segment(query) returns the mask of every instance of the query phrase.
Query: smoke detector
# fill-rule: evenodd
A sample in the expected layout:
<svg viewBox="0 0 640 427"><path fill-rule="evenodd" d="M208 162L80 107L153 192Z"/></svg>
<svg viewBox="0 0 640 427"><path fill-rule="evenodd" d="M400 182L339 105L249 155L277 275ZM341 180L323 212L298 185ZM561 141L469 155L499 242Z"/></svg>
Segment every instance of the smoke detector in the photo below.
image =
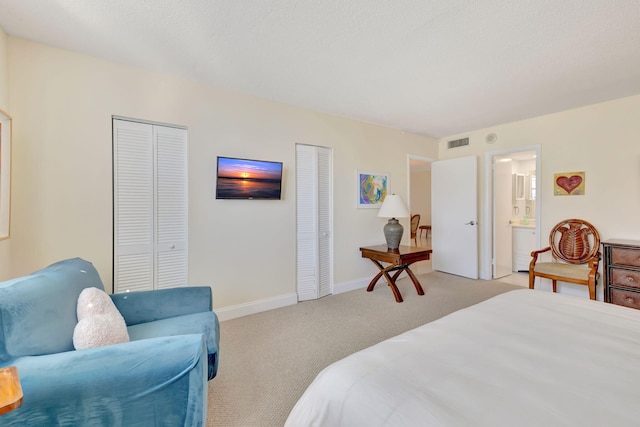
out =
<svg viewBox="0 0 640 427"><path fill-rule="evenodd" d="M487 135L486 136L485 140L487 144L492 144L497 141L498 137L496 133L491 133Z"/></svg>

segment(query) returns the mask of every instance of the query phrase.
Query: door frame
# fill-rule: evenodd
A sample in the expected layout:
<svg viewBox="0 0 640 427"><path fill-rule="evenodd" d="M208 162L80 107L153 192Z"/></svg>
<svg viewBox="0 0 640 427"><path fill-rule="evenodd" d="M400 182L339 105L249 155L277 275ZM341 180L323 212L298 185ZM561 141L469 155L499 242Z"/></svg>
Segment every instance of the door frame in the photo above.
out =
<svg viewBox="0 0 640 427"><path fill-rule="evenodd" d="M495 234L493 226L494 221L493 168L493 163L494 157L525 151L536 151L536 175L539 177L541 169L541 145L532 145L485 152L484 167L483 216L487 219L481 227L481 231L484 236L480 258L480 278L486 280L493 280L493 270L492 266L493 256L493 246L495 238ZM536 183L536 224L535 228L536 236L536 246L540 248L541 204L540 196L543 185L541 179L537 178Z"/></svg>

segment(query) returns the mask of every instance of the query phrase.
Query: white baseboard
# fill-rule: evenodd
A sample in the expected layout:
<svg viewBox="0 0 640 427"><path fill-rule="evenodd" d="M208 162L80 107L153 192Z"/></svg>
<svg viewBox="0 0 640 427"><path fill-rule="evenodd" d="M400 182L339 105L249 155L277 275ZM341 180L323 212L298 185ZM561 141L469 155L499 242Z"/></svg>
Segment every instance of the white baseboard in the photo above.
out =
<svg viewBox="0 0 640 427"><path fill-rule="evenodd" d="M279 296L231 306L225 307L218 309L214 309L220 321L229 320L245 316L262 312L295 304L298 302L296 293L292 293Z"/></svg>
<svg viewBox="0 0 640 427"><path fill-rule="evenodd" d="M333 293L338 294L354 290L365 288L367 287L371 279L372 278L361 278L346 282L338 283L334 284L334 289Z"/></svg>
<svg viewBox="0 0 640 427"><path fill-rule="evenodd" d="M229 320L295 304L298 302L297 293L292 293L270 298L250 302L216 309L214 309L220 321ZM368 284L370 280L368 277L345 282L334 284L334 294L337 294L359 289L365 288Z"/></svg>

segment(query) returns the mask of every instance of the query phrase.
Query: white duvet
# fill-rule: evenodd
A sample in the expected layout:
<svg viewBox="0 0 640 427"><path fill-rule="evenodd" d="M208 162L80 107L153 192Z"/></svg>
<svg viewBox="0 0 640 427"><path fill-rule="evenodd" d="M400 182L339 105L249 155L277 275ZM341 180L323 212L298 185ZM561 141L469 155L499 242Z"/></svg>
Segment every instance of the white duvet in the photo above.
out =
<svg viewBox="0 0 640 427"><path fill-rule="evenodd" d="M640 426L640 311L595 301L548 292L524 289L509 292L427 324L354 354L329 366L319 374L294 407L286 423L287 427L325 426L329 427L420 426L534 426L538 427L561 426Z"/></svg>

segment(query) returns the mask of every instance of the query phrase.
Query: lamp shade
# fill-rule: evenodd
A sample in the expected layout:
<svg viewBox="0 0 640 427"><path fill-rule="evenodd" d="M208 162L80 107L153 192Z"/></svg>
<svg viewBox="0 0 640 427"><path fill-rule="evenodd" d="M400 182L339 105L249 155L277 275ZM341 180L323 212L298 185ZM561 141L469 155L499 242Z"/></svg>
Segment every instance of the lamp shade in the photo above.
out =
<svg viewBox="0 0 640 427"><path fill-rule="evenodd" d="M385 198L381 207L378 212L378 217L391 218L404 218L410 216L409 212L402 199L399 195L393 194L387 194Z"/></svg>

